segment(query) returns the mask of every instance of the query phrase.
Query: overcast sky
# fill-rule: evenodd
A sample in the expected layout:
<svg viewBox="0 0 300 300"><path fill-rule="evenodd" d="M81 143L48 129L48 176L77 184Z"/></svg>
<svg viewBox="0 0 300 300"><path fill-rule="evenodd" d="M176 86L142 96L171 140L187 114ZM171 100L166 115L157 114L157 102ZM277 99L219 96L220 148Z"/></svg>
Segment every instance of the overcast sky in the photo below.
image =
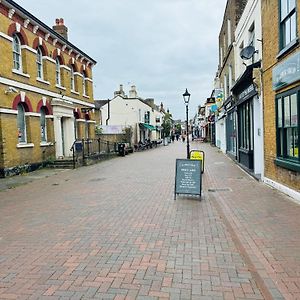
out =
<svg viewBox="0 0 300 300"><path fill-rule="evenodd" d="M164 103L165 107L169 108L175 119L181 118L185 120L185 108L182 95L186 87L191 94L190 107L190 116L194 115L199 104L203 104L213 89L213 80L218 66L218 37L227 0L79 0L66 1L58 0L47 1L42 0L14 0L19 4L50 27L54 25L56 18L64 18L65 24L69 30L69 41L98 62L93 70L94 90L95 99L105 99L112 98L115 90L123 83L126 94L131 85L136 85L139 96L143 98L154 98L157 104Z"/></svg>

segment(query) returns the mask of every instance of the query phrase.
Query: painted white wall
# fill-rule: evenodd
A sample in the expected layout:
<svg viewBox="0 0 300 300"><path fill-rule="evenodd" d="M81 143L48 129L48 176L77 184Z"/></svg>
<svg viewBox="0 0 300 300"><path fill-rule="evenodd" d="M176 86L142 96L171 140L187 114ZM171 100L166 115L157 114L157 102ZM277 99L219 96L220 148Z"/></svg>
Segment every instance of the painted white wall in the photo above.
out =
<svg viewBox="0 0 300 300"><path fill-rule="evenodd" d="M262 47L261 8L261 0L248 0L247 4L235 31L235 41L234 45L236 78L238 78L242 75L246 68L245 64L249 65L262 59ZM254 124L253 128L254 134L254 174L260 174L263 178L264 170L264 162L263 139L263 104L262 93L253 99L253 120ZM254 60L242 60L240 56L241 46L245 47L249 45L250 30L254 23L254 39L253 46L259 52L254 54Z"/></svg>
<svg viewBox="0 0 300 300"><path fill-rule="evenodd" d="M235 35L234 51L235 59L235 72L236 78L240 77L244 72L246 67L243 63L248 65L252 64L252 60L242 60L240 57L240 47L242 44L244 48L249 45L249 39L250 35L249 30L254 22L255 34L255 39L253 47L259 52L254 54L254 61L258 61L262 59L262 41L261 43L262 38L261 17L261 0L248 0L247 4L236 28Z"/></svg>
<svg viewBox="0 0 300 300"><path fill-rule="evenodd" d="M150 125L154 126L162 124L156 124L156 116L159 116L162 123L162 113L153 109L148 105L143 102L137 98L124 98L118 95L110 101L110 118L107 125L114 125L131 126L133 130L133 142L139 141L141 137L140 136L139 123L145 123L145 114L148 110L150 113ZM102 124L106 126L106 120L108 117L108 103L101 108L101 112ZM150 139L157 139L157 131L150 131Z"/></svg>
<svg viewBox="0 0 300 300"><path fill-rule="evenodd" d="M216 146L224 153L226 153L226 127L225 118L222 119L217 121L216 124Z"/></svg>

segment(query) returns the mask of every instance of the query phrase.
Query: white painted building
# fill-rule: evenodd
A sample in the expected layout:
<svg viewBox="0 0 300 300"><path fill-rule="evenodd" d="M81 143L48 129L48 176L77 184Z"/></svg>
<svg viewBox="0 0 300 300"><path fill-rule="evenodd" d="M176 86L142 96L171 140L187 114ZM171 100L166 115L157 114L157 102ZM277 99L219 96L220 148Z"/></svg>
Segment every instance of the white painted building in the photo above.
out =
<svg viewBox="0 0 300 300"><path fill-rule="evenodd" d="M145 141L146 139L157 140L161 138L161 128L163 117L163 113L159 111L159 107L154 104L154 99L143 99L138 96L135 86L132 86L129 92L129 96L126 95L121 84L120 86L120 90L114 93L114 98L110 100L106 104L101 107L101 118L100 122L102 126L109 125L114 125L132 128L132 143L136 144L140 141Z"/></svg>
<svg viewBox="0 0 300 300"><path fill-rule="evenodd" d="M261 0L248 0L247 4L240 19L235 32L234 54L235 56L235 73L237 78L232 90L237 102L238 122L238 158L240 163L243 164L258 177L263 177L264 154L263 151L263 102L261 90L261 76L262 44L261 11ZM241 58L241 51L247 47L249 58L245 57Z"/></svg>

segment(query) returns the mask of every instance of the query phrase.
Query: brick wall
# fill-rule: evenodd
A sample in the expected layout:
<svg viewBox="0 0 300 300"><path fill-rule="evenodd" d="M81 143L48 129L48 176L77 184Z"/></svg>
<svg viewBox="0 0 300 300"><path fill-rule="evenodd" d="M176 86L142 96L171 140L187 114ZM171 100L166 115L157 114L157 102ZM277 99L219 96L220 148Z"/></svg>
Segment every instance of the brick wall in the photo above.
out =
<svg viewBox="0 0 300 300"><path fill-rule="evenodd" d="M273 1L267 0L262 2L262 17L263 39L263 86L264 108L264 145L265 167L265 177L294 189L299 190L300 182L300 174L275 165L274 161L276 157L276 130L275 99L276 93L272 89L272 68L286 58L276 58L279 52L279 32L278 1ZM279 91L280 93L298 85L294 84ZM299 51L299 47L298 47L287 54L286 57L292 55L295 51ZM298 33L300 32L299 9L298 10ZM300 1L298 0L297 7L300 8Z"/></svg>

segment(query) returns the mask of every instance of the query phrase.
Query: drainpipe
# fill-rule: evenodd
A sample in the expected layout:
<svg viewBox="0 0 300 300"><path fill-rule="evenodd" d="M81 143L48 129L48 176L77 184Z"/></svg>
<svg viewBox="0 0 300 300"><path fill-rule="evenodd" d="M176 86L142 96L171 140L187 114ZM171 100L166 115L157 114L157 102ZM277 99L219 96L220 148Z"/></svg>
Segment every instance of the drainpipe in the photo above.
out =
<svg viewBox="0 0 300 300"><path fill-rule="evenodd" d="M106 125L108 125L108 122L110 118L110 101L108 98L108 115L106 121Z"/></svg>

